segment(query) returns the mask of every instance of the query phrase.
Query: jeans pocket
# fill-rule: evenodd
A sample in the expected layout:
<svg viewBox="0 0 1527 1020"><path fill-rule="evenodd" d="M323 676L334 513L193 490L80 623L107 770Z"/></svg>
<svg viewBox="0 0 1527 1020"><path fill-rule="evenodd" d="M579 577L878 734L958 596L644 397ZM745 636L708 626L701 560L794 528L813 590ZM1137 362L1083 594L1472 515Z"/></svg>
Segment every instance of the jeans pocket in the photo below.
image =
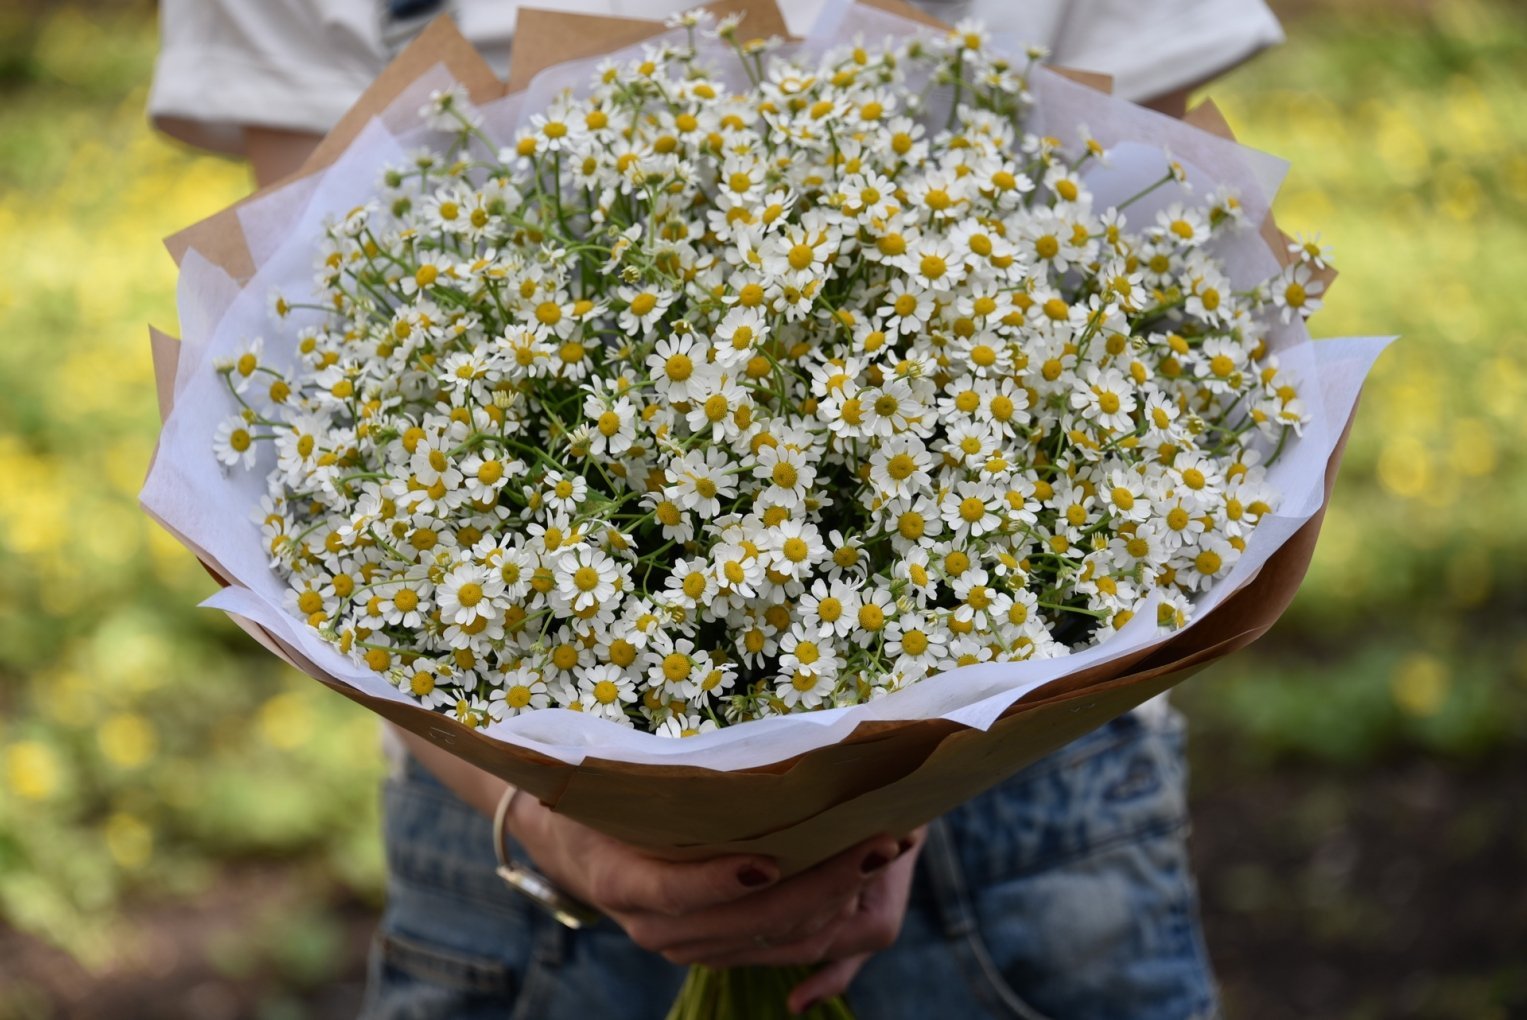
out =
<svg viewBox="0 0 1527 1020"><path fill-rule="evenodd" d="M936 919L958 971L963 976L972 1000L990 1017L1010 1017L1019 1020L1050 1020L1047 1016L1028 1002L1006 978L980 929L974 896L981 894L969 886L947 823L941 819L930 824L920 864Z"/></svg>
<svg viewBox="0 0 1527 1020"><path fill-rule="evenodd" d="M388 872L388 900L372 954L366 1016L380 1018L509 1016L531 984L538 927L529 902L511 892L496 874L491 822L409 760L402 776L383 784L384 839Z"/></svg>
<svg viewBox="0 0 1527 1020"><path fill-rule="evenodd" d="M1183 829L1187 820L1181 747L1167 732L1126 715L1073 742L946 815L961 861L973 888L1022 875L1045 871L1102 852L1109 847Z"/></svg>
<svg viewBox="0 0 1527 1020"><path fill-rule="evenodd" d="M373 943L369 978L361 1017L365 1020L466 1020L506 1017L513 1007L519 979L504 961L472 954L394 932L381 932Z"/></svg>
<svg viewBox="0 0 1527 1020"><path fill-rule="evenodd" d="M377 949L383 966L399 971L416 979L466 992L504 996L512 994L516 981L513 971L501 961L472 955L429 944L396 933L383 933L377 939Z"/></svg>
<svg viewBox="0 0 1527 1020"><path fill-rule="evenodd" d="M1187 862L1182 832L1144 836L1045 871L1018 877L974 892L974 936L990 959L991 980L1017 990L1037 1009L1067 1020L1097 1020L1125 1016L1138 1020L1176 1020L1209 1014L1215 1002L1214 982L1198 921L1196 895Z"/></svg>
<svg viewBox="0 0 1527 1020"><path fill-rule="evenodd" d="M1072 1020L1124 1016L1164 1020L1206 1015L1214 1006L1213 982L1199 928L1195 891L1186 850L1187 819L1180 730L1174 719L1157 726L1126 716L1075 743L949 816L937 838L930 834L927 863L947 933L958 936L963 969L981 984L986 1001L1017 1017L1052 1016Z"/></svg>

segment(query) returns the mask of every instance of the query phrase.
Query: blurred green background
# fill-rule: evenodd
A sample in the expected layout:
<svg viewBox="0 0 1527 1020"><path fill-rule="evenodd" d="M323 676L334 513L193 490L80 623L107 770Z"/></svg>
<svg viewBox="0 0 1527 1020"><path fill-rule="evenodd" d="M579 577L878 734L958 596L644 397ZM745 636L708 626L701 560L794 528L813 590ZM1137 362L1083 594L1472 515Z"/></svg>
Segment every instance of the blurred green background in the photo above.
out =
<svg viewBox="0 0 1527 1020"><path fill-rule="evenodd" d="M1318 335L1404 333L1369 385L1314 565L1299 599L1271 637L1174 694L1193 719L1195 850L1211 947L1232 1017L1502 1017L1527 1015L1527 814L1519 809L1527 778L1527 535L1527 414L1527 287L1527 13L1511 2L1279 3L1291 40L1211 90L1244 141L1290 159L1294 168L1277 207L1285 230L1320 231L1343 273L1312 329ZM174 268L157 239L232 202L249 188L241 167L188 153L150 134L142 112L156 44L151 4L120 2L77 6L35 3L0 11L0 661L0 1017L322 1017L354 1015L366 940L380 902L375 719L273 660L218 614L193 608L214 586L195 561L140 514L135 499L158 427L144 323L174 326Z"/></svg>

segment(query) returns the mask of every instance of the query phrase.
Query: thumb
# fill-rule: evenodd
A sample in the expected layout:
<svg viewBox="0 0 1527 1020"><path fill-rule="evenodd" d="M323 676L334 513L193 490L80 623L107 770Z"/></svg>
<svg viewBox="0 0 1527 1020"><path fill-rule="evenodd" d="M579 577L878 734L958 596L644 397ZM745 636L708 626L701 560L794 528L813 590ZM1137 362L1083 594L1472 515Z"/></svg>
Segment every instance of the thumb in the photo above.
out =
<svg viewBox="0 0 1527 1020"><path fill-rule="evenodd" d="M866 953L828 962L792 990L786 1004L793 1015L804 1014L821 1001L844 993L870 955Z"/></svg>

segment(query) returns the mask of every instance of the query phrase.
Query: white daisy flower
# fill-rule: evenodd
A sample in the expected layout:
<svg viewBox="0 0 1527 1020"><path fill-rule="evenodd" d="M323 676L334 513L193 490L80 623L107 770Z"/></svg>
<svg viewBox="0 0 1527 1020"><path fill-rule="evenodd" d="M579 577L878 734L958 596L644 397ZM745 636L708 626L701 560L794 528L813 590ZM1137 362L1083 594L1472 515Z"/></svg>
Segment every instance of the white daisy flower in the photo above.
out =
<svg viewBox="0 0 1527 1020"><path fill-rule="evenodd" d="M457 566L442 580L436 590L436 605L444 619L455 624L468 624L479 618L495 619L501 615L501 609L496 600L503 595L505 587L502 576L483 565L470 563Z"/></svg>
<svg viewBox="0 0 1527 1020"><path fill-rule="evenodd" d="M213 451L218 461L229 466L241 466L247 470L253 467L258 454L254 429L242 415L235 415L220 423L213 437Z"/></svg>
<svg viewBox="0 0 1527 1020"><path fill-rule="evenodd" d="M490 693L488 711L491 718L497 722L528 712L545 708L552 702L546 684L539 673L528 667L522 666L502 674L500 685Z"/></svg>
<svg viewBox="0 0 1527 1020"><path fill-rule="evenodd" d="M627 706L636 701L638 697L634 681L618 667L611 665L597 665L581 670L578 678L577 697L583 711L593 715L626 725L631 725L631 721L627 715Z"/></svg>

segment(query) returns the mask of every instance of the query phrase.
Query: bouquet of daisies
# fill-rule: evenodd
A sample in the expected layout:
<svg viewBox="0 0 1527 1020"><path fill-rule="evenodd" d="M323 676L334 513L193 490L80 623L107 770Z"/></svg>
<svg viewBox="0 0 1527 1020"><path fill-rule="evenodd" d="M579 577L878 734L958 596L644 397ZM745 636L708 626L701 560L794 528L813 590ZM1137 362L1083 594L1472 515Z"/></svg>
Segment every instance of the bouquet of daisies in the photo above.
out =
<svg viewBox="0 0 1527 1020"><path fill-rule="evenodd" d="M680 856L752 849L801 868L873 832L910 829L1267 630L1299 585L1362 379L1382 341L1309 341L1302 324L1331 278L1318 245L1285 242L1266 218L1278 168L1206 127L1167 121L1038 67L1042 53L1006 53L973 24L938 30L890 4L830 4L817 32L795 45L764 41L779 15L756 1L744 21L687 14L665 26L524 12L510 86L499 83L445 21L431 28L371 89L298 179L179 236L184 344L155 346L167 419L143 503L230 585L214 599L275 653L373 709L616 837Z"/></svg>
<svg viewBox="0 0 1527 1020"><path fill-rule="evenodd" d="M1093 138L1074 151L1022 130L1032 64L995 56L978 26L875 45L842 46L806 63L740 45L735 16L714 27L752 82L737 93L698 57L702 13L677 19L689 38L599 68L587 94L562 93L503 146L489 136L460 86L434 91L420 114L446 138L383 170L373 192L311 240L318 276L309 295L274 295L280 354L252 345L217 363L232 411L210 438L222 463L260 469L268 489L257 514L267 554L288 586L284 604L318 634L417 701L475 726L555 705L672 737L782 713L862 703L960 666L1062 656L1097 642L1144 610L1169 631L1191 618L1194 596L1225 576L1279 496L1265 470L1308 419L1299 390L1267 343L1271 324L1318 304L1309 251L1268 279L1237 287L1215 242L1247 226L1234 193L1130 219L1139 202L1186 173L1178 165L1118 205L1099 207L1082 175L1106 150Z"/></svg>

